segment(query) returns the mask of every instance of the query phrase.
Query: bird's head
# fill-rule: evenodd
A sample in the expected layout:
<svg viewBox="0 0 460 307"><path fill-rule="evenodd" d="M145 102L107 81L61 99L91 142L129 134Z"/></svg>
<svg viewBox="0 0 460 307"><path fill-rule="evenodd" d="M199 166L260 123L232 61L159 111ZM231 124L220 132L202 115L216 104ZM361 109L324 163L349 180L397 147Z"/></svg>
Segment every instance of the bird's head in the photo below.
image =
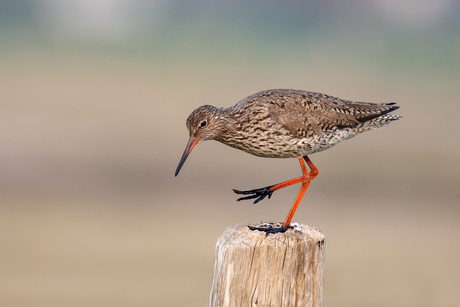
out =
<svg viewBox="0 0 460 307"><path fill-rule="evenodd" d="M174 176L177 176L182 166L185 162L188 156L197 143L202 141L211 140L215 139L218 135L220 131L219 126L219 111L222 110L212 106L208 105L204 105L194 110L190 115L187 120L186 125L189 131L190 137Z"/></svg>

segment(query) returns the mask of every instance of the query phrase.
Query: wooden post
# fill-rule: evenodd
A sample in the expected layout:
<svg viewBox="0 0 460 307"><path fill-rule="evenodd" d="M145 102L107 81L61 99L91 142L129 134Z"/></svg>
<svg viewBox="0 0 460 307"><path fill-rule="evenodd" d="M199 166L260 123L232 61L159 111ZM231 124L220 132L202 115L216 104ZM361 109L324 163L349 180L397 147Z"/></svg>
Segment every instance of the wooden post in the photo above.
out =
<svg viewBox="0 0 460 307"><path fill-rule="evenodd" d="M298 225L284 233L266 234L265 232L249 230L248 225L239 224L227 228L217 242L215 253L214 273L209 302L209 307L274 306L292 307L297 306L323 306L323 293L325 252L324 235L316 228L302 224ZM261 222L254 227L266 224Z"/></svg>

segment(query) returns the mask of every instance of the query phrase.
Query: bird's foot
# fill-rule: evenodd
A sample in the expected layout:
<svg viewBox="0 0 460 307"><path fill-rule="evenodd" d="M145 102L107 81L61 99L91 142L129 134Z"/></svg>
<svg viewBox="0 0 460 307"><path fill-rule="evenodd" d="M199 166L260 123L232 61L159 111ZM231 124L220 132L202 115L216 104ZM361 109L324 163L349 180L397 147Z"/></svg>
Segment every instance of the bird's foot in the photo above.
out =
<svg viewBox="0 0 460 307"><path fill-rule="evenodd" d="M293 227L291 226L284 228L281 223L277 223L276 227L274 227L274 223L265 223L258 226L254 226L248 225L248 228L253 231L256 230L264 232L265 232L267 236L270 233L283 233L288 229Z"/></svg>
<svg viewBox="0 0 460 307"><path fill-rule="evenodd" d="M274 186L267 186L267 187L256 189L245 191L241 191L234 189L232 190L237 194L244 194L242 195L253 194L248 196L238 198L237 201L246 200L250 199L257 198L254 202L254 204L255 204L267 197L270 199L274 191L270 189Z"/></svg>

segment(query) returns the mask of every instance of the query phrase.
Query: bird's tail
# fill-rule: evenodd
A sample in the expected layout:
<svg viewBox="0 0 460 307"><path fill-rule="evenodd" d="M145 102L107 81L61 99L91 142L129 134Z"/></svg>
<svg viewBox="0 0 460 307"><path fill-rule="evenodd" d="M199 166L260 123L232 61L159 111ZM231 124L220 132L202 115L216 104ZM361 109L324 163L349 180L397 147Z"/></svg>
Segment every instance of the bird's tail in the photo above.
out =
<svg viewBox="0 0 460 307"><path fill-rule="evenodd" d="M359 132L363 132L366 131L380 128L388 125L390 122L401 119L402 117L400 116L387 113L388 114L381 115L370 120L360 123L356 128Z"/></svg>

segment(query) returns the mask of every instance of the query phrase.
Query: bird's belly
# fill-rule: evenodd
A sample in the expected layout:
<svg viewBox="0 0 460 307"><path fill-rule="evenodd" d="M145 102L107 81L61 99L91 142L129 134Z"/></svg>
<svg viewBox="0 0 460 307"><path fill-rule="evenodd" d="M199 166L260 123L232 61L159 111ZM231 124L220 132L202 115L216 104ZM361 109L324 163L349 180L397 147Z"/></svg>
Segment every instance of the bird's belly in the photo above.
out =
<svg viewBox="0 0 460 307"><path fill-rule="evenodd" d="M352 129L337 130L331 131L327 131L320 135L315 135L311 137L306 137L302 138L289 135L274 134L268 135L253 135L237 142L222 142L228 145L254 155L262 157L277 158L295 158L311 154L325 150L337 144L341 141L348 139L354 136L355 134Z"/></svg>
<svg viewBox="0 0 460 307"><path fill-rule="evenodd" d="M301 148L298 152L299 155L296 157L308 155L326 150L336 145L342 141L349 139L356 135L352 129L345 129L343 130L327 131L320 135L317 135L307 138L300 139L298 143L300 148Z"/></svg>

